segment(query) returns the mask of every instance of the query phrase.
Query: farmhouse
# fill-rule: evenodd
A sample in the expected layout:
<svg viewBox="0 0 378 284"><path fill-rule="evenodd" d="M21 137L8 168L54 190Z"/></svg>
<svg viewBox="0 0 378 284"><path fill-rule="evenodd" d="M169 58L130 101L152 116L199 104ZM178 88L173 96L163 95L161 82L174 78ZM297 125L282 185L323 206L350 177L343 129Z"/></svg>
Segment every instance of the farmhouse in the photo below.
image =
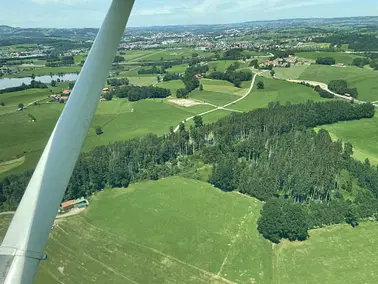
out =
<svg viewBox="0 0 378 284"><path fill-rule="evenodd" d="M201 74L197 74L194 76L198 79L201 79L202 77L202 75Z"/></svg>
<svg viewBox="0 0 378 284"><path fill-rule="evenodd" d="M107 88L103 88L103 92L109 92L110 90L110 89L106 87Z"/></svg>
<svg viewBox="0 0 378 284"><path fill-rule="evenodd" d="M83 196L82 198L74 200L69 200L61 203L60 210L60 212L67 212L72 209L77 208L84 208L89 205L89 203Z"/></svg>
<svg viewBox="0 0 378 284"><path fill-rule="evenodd" d="M65 95L70 95L72 91L70 90L64 90L62 93Z"/></svg>

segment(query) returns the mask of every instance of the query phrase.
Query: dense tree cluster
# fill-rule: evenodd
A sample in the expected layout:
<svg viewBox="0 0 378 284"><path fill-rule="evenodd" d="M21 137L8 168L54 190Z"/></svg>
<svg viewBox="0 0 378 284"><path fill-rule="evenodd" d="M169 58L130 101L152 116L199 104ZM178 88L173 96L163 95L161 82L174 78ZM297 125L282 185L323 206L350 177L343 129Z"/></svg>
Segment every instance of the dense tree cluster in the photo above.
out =
<svg viewBox="0 0 378 284"><path fill-rule="evenodd" d="M126 59L122 56L116 55L113 61L113 63L118 63L126 61L124 60Z"/></svg>
<svg viewBox="0 0 378 284"><path fill-rule="evenodd" d="M338 33L333 35L321 38L314 38L314 42L331 42L333 46L340 46L344 44L349 44L348 48L358 51L363 51L378 50L378 38L376 38L376 34L350 33Z"/></svg>
<svg viewBox="0 0 378 284"><path fill-rule="evenodd" d="M151 86L123 86L121 87L116 87L108 94L121 98L128 98L129 101L136 101L149 98L165 98L171 95L171 93L169 89Z"/></svg>
<svg viewBox="0 0 378 284"><path fill-rule="evenodd" d="M138 74L160 74L165 72L165 71L161 69L156 66L151 66L153 67L146 69L148 68L143 68L139 70L138 69Z"/></svg>
<svg viewBox="0 0 378 284"><path fill-rule="evenodd" d="M332 65L336 64L336 60L334 58L330 57L321 57L317 58L316 62L317 64L326 65Z"/></svg>
<svg viewBox="0 0 378 284"><path fill-rule="evenodd" d="M235 71L239 68L240 64L237 62L235 62L227 68L226 72L214 72L208 75L207 78L218 80L225 80L230 82L234 84L234 86L239 87L240 87L242 81L249 81L251 80L253 75L251 71L249 70L245 70Z"/></svg>
<svg viewBox="0 0 378 284"><path fill-rule="evenodd" d="M57 67L62 66L73 65L74 63L74 57L72 56L65 56L59 57L59 56L55 54L51 54L47 56L45 67Z"/></svg>
<svg viewBox="0 0 378 284"><path fill-rule="evenodd" d="M47 85L39 81L32 80L30 84L27 85L27 84L22 83L22 85L16 87L12 87L3 89L0 90L0 94L13 92L26 90L29 89L36 88L43 89L47 88Z"/></svg>
<svg viewBox="0 0 378 284"><path fill-rule="evenodd" d="M370 62L371 61L367 58L362 58L358 57L360 58L355 58L352 63L352 65L357 66L363 68L364 66L369 64Z"/></svg>
<svg viewBox="0 0 378 284"><path fill-rule="evenodd" d="M168 72L164 75L163 80L164 81L166 81L177 80L181 78L181 75L177 73L172 73Z"/></svg>
<svg viewBox="0 0 378 284"><path fill-rule="evenodd" d="M208 65L203 65L198 64L191 66L186 69L184 76L182 79L185 85L185 88L187 91L189 93L199 87L200 83L198 78L196 78L197 73L198 74L205 74L209 69Z"/></svg>
<svg viewBox="0 0 378 284"><path fill-rule="evenodd" d="M172 127L169 134L161 137L152 134L139 138L98 147L89 152L80 155L66 192L65 199L87 196L107 186L112 187L126 186L131 182L149 179L153 180L185 171L186 160L196 157L214 165L210 182L219 188L228 191L238 189L243 193L266 201L258 225L259 231L268 239L277 242L282 238L293 240L305 240L309 228L345 222L357 225L358 219L374 216L378 211L378 170L367 162L361 163L351 158L353 151L352 146L347 143L343 146L341 141L333 142L326 131L321 130L317 133L310 128L340 121L374 117L375 111L374 106L370 104L353 104L343 101L332 101L315 103L310 101L304 104L282 106L278 103L270 103L268 108L241 114L232 114L212 124L204 125L201 118L195 117L193 126L186 130L184 124L180 125L178 132L174 133ZM0 200L3 204L2 209L16 206L30 177L30 171L22 175L6 177L0 185ZM354 200L343 198L357 192Z"/></svg>
<svg viewBox="0 0 378 284"><path fill-rule="evenodd" d="M354 98L357 98L358 96L358 92L357 88L348 88L348 83L344 80L332 80L329 84L328 86L329 90L342 95L349 95Z"/></svg>
<svg viewBox="0 0 378 284"><path fill-rule="evenodd" d="M116 86L129 85L129 80L126 78L112 78L107 80L107 84L111 86Z"/></svg>

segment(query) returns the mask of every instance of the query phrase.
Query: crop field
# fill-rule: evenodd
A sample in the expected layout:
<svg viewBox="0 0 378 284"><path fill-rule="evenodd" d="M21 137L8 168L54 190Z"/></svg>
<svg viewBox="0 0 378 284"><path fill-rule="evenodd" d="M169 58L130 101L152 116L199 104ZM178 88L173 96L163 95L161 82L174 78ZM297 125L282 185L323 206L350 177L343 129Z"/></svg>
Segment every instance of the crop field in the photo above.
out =
<svg viewBox="0 0 378 284"><path fill-rule="evenodd" d="M321 101L328 100L322 98L311 88L288 82L280 80L271 79L260 77L256 77L256 83L251 93L243 100L229 107L234 109L244 111L248 111L257 108L267 107L270 102L274 101L278 101L282 104L285 104L286 102L297 103L303 103L309 100L317 101ZM265 88L261 90L257 89L256 85L258 81L264 82Z"/></svg>
<svg viewBox="0 0 378 284"><path fill-rule="evenodd" d="M322 82L328 84L332 80L337 80L342 79L347 81L350 87L357 87L359 94L358 99L371 102L378 101L378 72L365 69L357 67L346 67L344 68L328 66L320 65L312 65L304 71L298 79L305 79Z"/></svg>
<svg viewBox="0 0 378 284"><path fill-rule="evenodd" d="M207 91L225 93L244 96L245 92L246 92L245 88L238 88L233 86L233 84L227 81L222 80L202 79L201 80L201 84L203 84L204 90ZM249 88L251 83L249 80L246 84L248 89Z"/></svg>
<svg viewBox="0 0 378 284"><path fill-rule="evenodd" d="M351 65L353 60L354 59L362 56L360 56L353 54L341 52L296 52L295 55L299 58L303 58L313 60L315 61L317 58L322 57L333 57L336 61L336 63L343 63L347 65Z"/></svg>
<svg viewBox="0 0 378 284"><path fill-rule="evenodd" d="M277 78L282 79L298 79L307 68L309 68L309 65L299 65L297 66L292 66L289 68L274 68L275 73ZM267 73L263 73L267 76L271 76L269 72L265 72Z"/></svg>
<svg viewBox="0 0 378 284"><path fill-rule="evenodd" d="M140 77L132 76L128 77L128 79L130 83L131 84L139 86L147 86L152 85L156 83L157 83L157 76L153 76L149 75L151 76L146 76Z"/></svg>
<svg viewBox="0 0 378 284"><path fill-rule="evenodd" d="M174 73L184 73L187 68L190 65L186 64L183 64L179 65L175 65L170 68L167 69L167 72Z"/></svg>
<svg viewBox="0 0 378 284"><path fill-rule="evenodd" d="M217 106L222 106L235 100L239 98L239 96L233 95L232 94L217 92L205 91L203 91L196 90L191 92L189 98L190 98L206 102L213 104Z"/></svg>
<svg viewBox="0 0 378 284"><path fill-rule="evenodd" d="M304 242L293 242L295 243L284 242L275 247L273 259L275 275L276 275L274 283L287 284L295 284L299 283L314 284L320 283L339 284L353 284L357 283L372 284L378 282L378 271L375 269L378 263L377 255L378 251L378 223L367 222L360 224L360 226L353 228L349 225L341 225L310 231L310 239Z"/></svg>
<svg viewBox="0 0 378 284"><path fill-rule="evenodd" d="M173 80L169 81L163 81L158 83L157 86L157 87L166 88L170 89L171 91L172 96L175 97L177 89L185 88L185 85L182 80Z"/></svg>
<svg viewBox="0 0 378 284"><path fill-rule="evenodd" d="M325 125L318 128L326 129L330 133L334 140L341 139L345 142L349 142L352 143L354 152L354 157L359 160L364 161L367 157L372 164L378 164L378 117L377 114L374 118L370 119L364 119L353 121L340 122L335 124L329 125Z"/></svg>
<svg viewBox="0 0 378 284"><path fill-rule="evenodd" d="M271 267L271 244L256 233L256 223L261 205L257 200L234 193L225 193L203 182L175 177L154 182L150 181L132 185L128 188L107 190L94 196L87 211L83 214L64 220L53 229L46 251L50 259L42 264L38 273L36 283L185 283L247 283L271 283L272 274Z"/></svg>

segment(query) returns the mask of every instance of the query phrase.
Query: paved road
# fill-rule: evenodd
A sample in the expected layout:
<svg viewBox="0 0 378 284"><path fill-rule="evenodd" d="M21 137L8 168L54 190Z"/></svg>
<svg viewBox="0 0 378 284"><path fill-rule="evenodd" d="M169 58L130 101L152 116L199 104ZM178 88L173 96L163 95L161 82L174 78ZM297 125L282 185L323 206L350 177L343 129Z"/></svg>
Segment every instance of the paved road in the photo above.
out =
<svg viewBox="0 0 378 284"><path fill-rule="evenodd" d="M176 127L173 132L177 132L181 123L184 123L188 121L193 119L196 116L203 116L210 113L214 112L218 110L223 110L237 112L242 112L240 111L227 108L227 107L236 103L244 99L249 95L253 88L257 75L259 75L262 73L268 71L266 70L264 71L263 71L254 75L252 80L251 83L250 87L247 91L245 95L238 99L234 101L223 106L217 106L207 103L208 104L214 106L215 108L211 110L198 114L197 114L194 116L189 117L184 120L178 125Z"/></svg>
<svg viewBox="0 0 378 284"><path fill-rule="evenodd" d="M287 81L295 83L299 83L304 82L309 84L313 86L319 86L323 89L334 95L336 97L344 99L349 101L354 100L354 102L363 104L364 103L368 103L365 101L358 100L348 96L338 94L330 90L329 89L327 84L320 82L305 80L292 80L288 79ZM376 107L378 107L378 104L372 104Z"/></svg>

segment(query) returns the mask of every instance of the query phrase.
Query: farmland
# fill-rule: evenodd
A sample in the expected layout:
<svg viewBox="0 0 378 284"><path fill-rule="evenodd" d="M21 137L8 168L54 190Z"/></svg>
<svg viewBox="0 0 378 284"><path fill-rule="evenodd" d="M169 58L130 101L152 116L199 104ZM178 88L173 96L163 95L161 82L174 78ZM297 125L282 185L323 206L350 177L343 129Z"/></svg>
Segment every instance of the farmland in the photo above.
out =
<svg viewBox="0 0 378 284"><path fill-rule="evenodd" d="M85 283L158 283L176 281L180 283L230 283L226 281L245 283L253 280L259 283L271 283L272 276L271 265L271 245L258 234L255 228L261 205L257 200L234 193L224 193L203 182L174 177L155 182L151 181L133 185L126 189L107 190L93 197L88 211L84 214L67 219L60 223L52 232L46 251L49 256L49 261L42 264L35 283L51 283L68 282L81 283L85 278Z"/></svg>
<svg viewBox="0 0 378 284"><path fill-rule="evenodd" d="M309 241L293 243L284 242L275 247L273 256L276 276L274 283L289 284L306 283L310 284L323 283L351 284L356 283L363 283L370 284L377 283L378 279L378 275L375 269L377 262L376 253L377 255L378 239L375 237L378 232L378 223L366 222L355 228L345 225L340 225L311 231Z"/></svg>
<svg viewBox="0 0 378 284"><path fill-rule="evenodd" d="M351 65L353 61L353 59L358 58L362 57L361 56L349 53L339 52L298 52L297 51L296 56L300 58L309 59L315 62L317 58L324 57L331 57L335 59L337 64L338 63L342 63L346 65Z"/></svg>
<svg viewBox="0 0 378 284"><path fill-rule="evenodd" d="M317 81L322 82L328 84L332 80L346 80L351 88L356 87L359 93L358 99L371 102L378 101L378 83L377 79L378 75L378 72L370 70L357 67L347 67L343 68L320 65L312 65L304 71L299 77L299 79Z"/></svg>
<svg viewBox="0 0 378 284"><path fill-rule="evenodd" d="M225 193L203 182L177 177L172 177L157 181L151 181L134 184L126 189L108 189L91 197L89 208L82 214L63 220L53 229L45 252L50 256L47 261L41 263L35 283L101 283L105 282L118 283L168 283L174 281L181 283L265 283L269 284L310 283L376 283L378 276L375 272L376 263L378 223L365 222L356 228L346 225L338 225L310 231L310 238L303 242L291 242L285 241L273 246L259 235L256 229L256 223L261 205L260 201L235 193ZM0 216L0 240L12 216Z"/></svg>

